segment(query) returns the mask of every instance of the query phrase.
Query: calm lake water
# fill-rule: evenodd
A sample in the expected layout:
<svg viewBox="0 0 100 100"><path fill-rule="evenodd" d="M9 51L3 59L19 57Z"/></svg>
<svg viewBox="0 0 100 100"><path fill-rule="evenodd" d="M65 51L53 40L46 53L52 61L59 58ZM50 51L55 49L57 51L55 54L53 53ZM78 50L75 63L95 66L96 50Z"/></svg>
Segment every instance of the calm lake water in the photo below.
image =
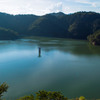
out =
<svg viewBox="0 0 100 100"><path fill-rule="evenodd" d="M0 83L6 82L9 86L8 92L4 94L4 98L6 98L6 100L16 100L16 99L25 95L33 94L38 91L40 90L55 91L60 91L66 96L69 98L75 98L80 96L84 96L87 98L100 98L100 47L96 46L96 47L89 45L87 41L74 40L60 39L39 38L33 38L35 39L23 39L15 41L0 41ZM41 47L41 55L39 55L39 47Z"/></svg>

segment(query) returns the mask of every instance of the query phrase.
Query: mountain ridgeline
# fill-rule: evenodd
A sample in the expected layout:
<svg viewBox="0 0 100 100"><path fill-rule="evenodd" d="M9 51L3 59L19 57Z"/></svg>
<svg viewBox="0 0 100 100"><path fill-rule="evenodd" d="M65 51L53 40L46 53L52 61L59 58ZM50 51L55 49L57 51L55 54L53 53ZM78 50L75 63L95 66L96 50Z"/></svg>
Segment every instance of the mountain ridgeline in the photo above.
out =
<svg viewBox="0 0 100 100"><path fill-rule="evenodd" d="M90 37L88 36L94 33L99 30L100 30L100 13L90 12L79 12L67 15L61 12L57 13L52 13L41 16L31 15L12 15L4 13L0 13L0 39L4 40L7 39L15 39L23 37L32 36L36 36L51 37L64 38L81 39L87 39L87 37L91 38L91 35Z"/></svg>

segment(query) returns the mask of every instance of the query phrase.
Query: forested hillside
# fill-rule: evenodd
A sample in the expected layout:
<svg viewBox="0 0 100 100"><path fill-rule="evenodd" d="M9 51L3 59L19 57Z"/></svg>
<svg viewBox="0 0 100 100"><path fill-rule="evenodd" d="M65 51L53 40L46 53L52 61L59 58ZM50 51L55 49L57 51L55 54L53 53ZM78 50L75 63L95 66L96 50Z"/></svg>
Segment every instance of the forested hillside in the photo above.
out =
<svg viewBox="0 0 100 100"><path fill-rule="evenodd" d="M0 27L0 40L14 40L19 38L19 37L18 33L10 29L5 29L7 28Z"/></svg>
<svg viewBox="0 0 100 100"><path fill-rule="evenodd" d="M67 15L61 12L57 13L51 13L43 16L29 15L11 15L4 13L0 13L0 27L3 27L4 29L8 29L13 31L14 32L16 31L17 32L19 37L26 36L37 36L54 37L65 38L82 39L87 39L87 36L94 33L99 30L100 30L100 15L99 13L91 12L79 12L72 14ZM0 31L0 34L5 34L4 30L2 31ZM4 39L4 37L2 38L3 35L0 35L0 39ZM9 31L9 36L13 35L11 33L10 35L11 31Z"/></svg>
<svg viewBox="0 0 100 100"><path fill-rule="evenodd" d="M87 37L90 43L94 45L100 45L100 30L99 30L94 33L95 34L90 35Z"/></svg>

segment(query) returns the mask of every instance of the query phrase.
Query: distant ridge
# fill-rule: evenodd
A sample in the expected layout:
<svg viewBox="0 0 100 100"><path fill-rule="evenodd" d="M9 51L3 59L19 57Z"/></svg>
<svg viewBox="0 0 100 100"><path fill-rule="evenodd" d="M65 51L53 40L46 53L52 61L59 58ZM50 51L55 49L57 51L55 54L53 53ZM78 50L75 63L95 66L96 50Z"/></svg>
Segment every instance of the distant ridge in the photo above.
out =
<svg viewBox="0 0 100 100"><path fill-rule="evenodd" d="M49 13L52 15L57 17L61 17L67 15L62 12L57 12L59 13Z"/></svg>
<svg viewBox="0 0 100 100"><path fill-rule="evenodd" d="M92 12L85 12L81 11L83 12L78 12L71 14L67 14L67 15L61 12L56 13L52 13L41 16L31 15L33 14L12 15L4 13L0 13L0 28L1 26L4 30L2 31L4 32L0 31L0 35L2 39L6 39L3 37L2 37L5 32L6 35L6 29L10 30L11 30L18 33L18 36L15 36L20 38L22 37L31 36L35 36L52 37L66 38L81 39L87 39L87 36L94 33L98 30L100 30L100 23L99 25L100 19L100 13ZM11 37L12 34L11 31L9 31L9 35L8 37ZM11 33L11 36L10 34Z"/></svg>

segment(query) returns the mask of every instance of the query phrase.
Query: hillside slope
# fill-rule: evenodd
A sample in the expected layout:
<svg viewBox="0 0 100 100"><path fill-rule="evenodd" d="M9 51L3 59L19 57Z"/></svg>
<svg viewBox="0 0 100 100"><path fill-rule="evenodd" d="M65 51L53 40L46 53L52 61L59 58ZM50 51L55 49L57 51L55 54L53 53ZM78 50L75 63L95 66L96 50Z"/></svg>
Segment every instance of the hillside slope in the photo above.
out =
<svg viewBox="0 0 100 100"><path fill-rule="evenodd" d="M26 36L36 36L53 37L65 38L82 39L87 39L87 36L94 33L98 30L100 30L100 15L99 13L91 12L79 12L72 14L67 15L63 13L59 12L60 13L53 13L42 16L30 15L11 15L4 13L0 13L0 27L4 27L3 28L16 31L18 33L19 37ZM3 32L0 33L3 34ZM2 37L0 38L4 39ZM2 36L4 35L0 35Z"/></svg>

